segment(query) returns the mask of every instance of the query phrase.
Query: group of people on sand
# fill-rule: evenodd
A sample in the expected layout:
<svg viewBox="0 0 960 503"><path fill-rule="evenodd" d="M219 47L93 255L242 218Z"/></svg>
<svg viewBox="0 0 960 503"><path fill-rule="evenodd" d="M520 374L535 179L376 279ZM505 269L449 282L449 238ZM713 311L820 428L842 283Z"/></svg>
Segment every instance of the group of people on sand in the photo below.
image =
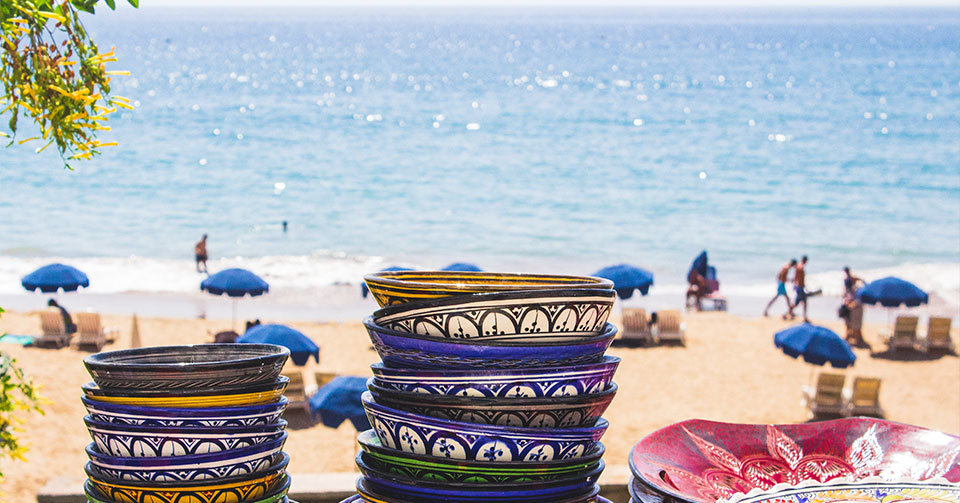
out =
<svg viewBox="0 0 960 503"><path fill-rule="evenodd" d="M768 316L769 310L777 300L782 296L785 300L787 304L787 310L783 315L783 319L793 319L797 316L793 312L798 306L802 304L803 322L809 322L807 314L807 299L811 296L819 295L821 291L810 291L806 290L805 278L806 266L808 258L805 254L799 261L795 258L781 268L777 275L778 286L776 295L771 299L764 310L763 315ZM793 272L793 276L792 280L795 297L792 302L789 296L786 287L791 269Z"/></svg>

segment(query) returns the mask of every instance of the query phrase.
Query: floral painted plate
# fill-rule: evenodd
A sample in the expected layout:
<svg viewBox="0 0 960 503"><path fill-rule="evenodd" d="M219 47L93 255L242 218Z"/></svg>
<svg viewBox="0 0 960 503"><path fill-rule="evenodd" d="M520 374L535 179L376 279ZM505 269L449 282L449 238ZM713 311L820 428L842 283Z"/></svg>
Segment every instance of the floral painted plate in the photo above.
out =
<svg viewBox="0 0 960 503"><path fill-rule="evenodd" d="M705 503L749 497L750 503L801 503L901 501L882 497L883 484L927 482L954 489L943 497L958 498L960 486L960 438L933 430L871 418L852 418L824 422L788 425L750 425L691 420L670 426L650 434L634 447L629 456L630 469L643 485L672 498L688 502ZM822 489L832 483L850 483L854 493L834 493L835 488ZM904 497L903 502L941 502L940 496L927 500ZM869 493L875 496L865 499L855 496ZM785 490L783 498L770 496ZM888 489L901 492L897 485Z"/></svg>

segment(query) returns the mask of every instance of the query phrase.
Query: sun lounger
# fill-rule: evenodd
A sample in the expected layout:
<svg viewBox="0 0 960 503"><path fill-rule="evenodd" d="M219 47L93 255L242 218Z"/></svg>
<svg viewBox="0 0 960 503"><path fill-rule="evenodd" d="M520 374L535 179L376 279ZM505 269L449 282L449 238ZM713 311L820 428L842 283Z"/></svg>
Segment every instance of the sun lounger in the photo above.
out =
<svg viewBox="0 0 960 503"><path fill-rule="evenodd" d="M59 348L69 345L72 334L67 333L62 314L56 310L46 310L40 312L41 324L43 335L36 340L35 345L41 346L44 345L54 345Z"/></svg>
<svg viewBox="0 0 960 503"><path fill-rule="evenodd" d="M98 352L106 343L115 341L118 330L114 328L108 328L102 327L100 315L96 313L81 312L76 314L78 329L78 336L76 342L77 346L94 346Z"/></svg>
<svg viewBox="0 0 960 503"><path fill-rule="evenodd" d="M880 378L858 377L854 381L851 396L847 402L845 408L844 415L849 416L870 416L884 418L884 412L879 402L879 390L881 382Z"/></svg>
<svg viewBox="0 0 960 503"><path fill-rule="evenodd" d="M845 379L845 375L841 374L820 373L817 380L816 388L812 389L808 387L804 387L803 392L803 404L810 412L815 417L823 415L842 415L844 411L844 402L843 391Z"/></svg>
<svg viewBox="0 0 960 503"><path fill-rule="evenodd" d="M671 342L675 341L685 345L685 328L680 311L671 310L661 311L657 313L657 321L654 330L657 341L661 343L666 341Z"/></svg>
<svg viewBox="0 0 960 503"><path fill-rule="evenodd" d="M289 402L287 409L301 409L305 411L309 411L309 406L308 397L302 369L296 368L283 371L281 375L289 378L289 382L284 392L284 396L288 398Z"/></svg>
<svg viewBox="0 0 960 503"><path fill-rule="evenodd" d="M622 309L622 321L623 329L619 337L622 341L627 342L649 343L653 340L649 321L645 309L629 308Z"/></svg>
<svg viewBox="0 0 960 503"><path fill-rule="evenodd" d="M897 317L895 323L892 334L887 338L886 343L889 349L894 352L898 349L903 348L916 349L918 345L917 331L918 321L918 317L911 315L902 315Z"/></svg>
<svg viewBox="0 0 960 503"><path fill-rule="evenodd" d="M951 353L954 349L954 345L950 335L952 319L945 317L929 317L927 333L921 343L921 349L926 352L932 349L951 351Z"/></svg>

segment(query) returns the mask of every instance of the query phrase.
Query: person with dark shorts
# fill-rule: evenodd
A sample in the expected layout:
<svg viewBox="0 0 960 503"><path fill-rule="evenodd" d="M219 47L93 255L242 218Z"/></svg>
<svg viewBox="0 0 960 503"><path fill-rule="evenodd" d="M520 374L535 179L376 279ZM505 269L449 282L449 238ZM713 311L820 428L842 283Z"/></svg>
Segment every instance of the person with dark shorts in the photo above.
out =
<svg viewBox="0 0 960 503"><path fill-rule="evenodd" d="M790 301L786 288L786 283L789 272L791 268L796 267L797 263L797 259L792 259L789 263L783 266L777 274L777 281L778 283L776 295L770 300L763 313L764 317L768 316L768 312L777 299L782 296L786 300L788 309L791 315L793 306ZM786 319L788 315L784 314L784 319Z"/></svg>
<svg viewBox="0 0 960 503"><path fill-rule="evenodd" d="M793 280L795 293L795 299L789 313L792 319L794 316L793 309L803 303L803 319L805 323L809 323L807 312L807 300L808 294L805 288L805 266L809 258L804 255L795 267Z"/></svg>
<svg viewBox="0 0 960 503"><path fill-rule="evenodd" d="M207 259L208 257L206 245L208 234L203 234L202 238L195 246L195 256L197 272L207 273Z"/></svg>

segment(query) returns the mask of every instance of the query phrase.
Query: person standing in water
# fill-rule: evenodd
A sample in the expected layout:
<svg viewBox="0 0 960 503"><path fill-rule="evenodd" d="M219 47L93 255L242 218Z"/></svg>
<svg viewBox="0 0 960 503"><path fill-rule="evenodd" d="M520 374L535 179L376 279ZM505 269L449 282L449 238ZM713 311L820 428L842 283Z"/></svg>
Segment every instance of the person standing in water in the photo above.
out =
<svg viewBox="0 0 960 503"><path fill-rule="evenodd" d="M777 281L778 283L776 295L770 300L763 313L764 317L768 316L768 312L777 299L782 296L786 301L789 315L792 315L792 310L794 306L791 303L786 288L786 283L790 269L796 267L797 263L797 259L792 259L789 263L783 266L777 274ZM783 317L786 319L788 315L785 313Z"/></svg>
<svg viewBox="0 0 960 503"><path fill-rule="evenodd" d="M208 234L203 234L201 241L197 242L194 249L195 253L196 266L197 272L208 273L207 264L208 254L206 246Z"/></svg>

